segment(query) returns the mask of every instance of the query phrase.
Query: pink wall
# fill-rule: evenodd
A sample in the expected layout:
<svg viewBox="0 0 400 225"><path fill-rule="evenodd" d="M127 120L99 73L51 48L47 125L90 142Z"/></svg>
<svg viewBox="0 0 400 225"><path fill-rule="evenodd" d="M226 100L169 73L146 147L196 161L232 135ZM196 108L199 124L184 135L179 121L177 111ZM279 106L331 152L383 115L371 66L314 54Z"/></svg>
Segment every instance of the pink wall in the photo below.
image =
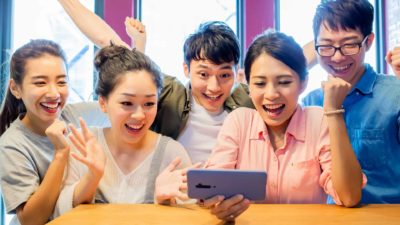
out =
<svg viewBox="0 0 400 225"><path fill-rule="evenodd" d="M245 30L245 38L244 42L246 51L252 41L254 37L265 30L269 28L275 28L275 0L245 0L244 12L245 12L244 18Z"/></svg>
<svg viewBox="0 0 400 225"><path fill-rule="evenodd" d="M126 33L125 31L125 27L124 23L125 19L127 16L132 17L134 14L134 0L104 0L104 18L107 23L115 30L122 39L124 41L129 44L130 44L130 39Z"/></svg>

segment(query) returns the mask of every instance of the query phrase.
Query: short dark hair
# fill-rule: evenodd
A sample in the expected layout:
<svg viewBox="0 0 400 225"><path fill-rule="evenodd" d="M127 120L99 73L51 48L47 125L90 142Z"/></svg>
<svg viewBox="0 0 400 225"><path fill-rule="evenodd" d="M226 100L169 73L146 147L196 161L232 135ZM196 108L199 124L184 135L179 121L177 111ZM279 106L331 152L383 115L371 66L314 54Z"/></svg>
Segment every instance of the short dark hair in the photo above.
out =
<svg viewBox="0 0 400 225"><path fill-rule="evenodd" d="M163 77L159 68L149 57L140 52L135 49L131 50L125 47L112 44L101 49L100 49L95 58L94 63L96 69L99 73L99 77L97 82L96 91L95 89L97 95L107 98L113 90L120 79L126 72L135 71L146 71L151 75L155 85L156 85L159 96L162 88Z"/></svg>
<svg viewBox="0 0 400 225"><path fill-rule="evenodd" d="M372 32L373 21L374 17L374 9L368 0L322 0L320 4L317 7L315 15L314 14L313 25L314 39L317 40L317 39L321 25L327 25L331 29L335 31L342 29L346 30L349 29L355 30L359 29L364 36L364 37L368 35Z"/></svg>
<svg viewBox="0 0 400 225"><path fill-rule="evenodd" d="M201 24L196 32L190 35L185 41L183 49L184 55L184 59L185 63L189 68L191 60L209 60L216 64L228 63L233 61L235 65L238 64L240 56L240 51L239 42L237 37L233 31L226 23L218 21L212 21Z"/></svg>
<svg viewBox="0 0 400 225"><path fill-rule="evenodd" d="M288 36L284 33L272 30L267 30L267 31L257 36L253 41L250 46L248 50L244 61L244 65L246 80L249 82L250 75L251 71L251 67L254 62L259 56L263 54L267 54L276 59L282 62L288 66L298 74L301 81L305 80L308 74L305 55L304 57L302 48L295 41L292 37Z"/></svg>

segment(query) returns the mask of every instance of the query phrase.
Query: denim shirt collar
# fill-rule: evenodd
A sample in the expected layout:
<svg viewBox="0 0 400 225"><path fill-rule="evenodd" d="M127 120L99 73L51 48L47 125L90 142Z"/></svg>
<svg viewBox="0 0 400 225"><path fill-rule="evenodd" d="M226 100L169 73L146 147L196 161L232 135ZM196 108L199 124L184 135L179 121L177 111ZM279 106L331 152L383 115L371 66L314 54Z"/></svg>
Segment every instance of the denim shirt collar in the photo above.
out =
<svg viewBox="0 0 400 225"><path fill-rule="evenodd" d="M366 95L367 94L371 94L373 90L373 87L377 77L376 74L372 68L369 64L365 64L365 70L361 78L356 84L354 88L352 89L350 93L354 92L355 89Z"/></svg>

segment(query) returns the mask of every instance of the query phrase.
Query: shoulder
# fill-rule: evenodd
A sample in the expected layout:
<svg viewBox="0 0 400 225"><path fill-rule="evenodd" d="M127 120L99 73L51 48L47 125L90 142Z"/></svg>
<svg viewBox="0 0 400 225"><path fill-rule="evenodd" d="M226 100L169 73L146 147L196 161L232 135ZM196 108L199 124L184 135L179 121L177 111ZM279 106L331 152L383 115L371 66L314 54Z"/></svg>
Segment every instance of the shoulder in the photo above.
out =
<svg viewBox="0 0 400 225"><path fill-rule="evenodd" d="M239 107L243 107L254 108L254 106L249 95L249 90L247 85L241 83L236 85L235 86L231 94L228 98L225 103L225 106L231 109L234 109Z"/></svg>
<svg viewBox="0 0 400 225"><path fill-rule="evenodd" d="M385 89L394 88L390 90L391 92L400 93L400 79L394 76L381 74L377 74L376 76L376 80L375 87Z"/></svg>
<svg viewBox="0 0 400 225"><path fill-rule="evenodd" d="M1 148L7 146L12 148L13 146L17 148L23 149L31 145L35 142L35 140L40 138L32 134L27 128L23 126L19 119L17 119L17 120L13 122L3 135L0 138L0 144Z"/></svg>
<svg viewBox="0 0 400 225"><path fill-rule="evenodd" d="M224 124L228 124L231 126L235 126L235 124L238 126L245 125L249 125L253 123L253 121L262 119L261 117L255 109L244 107L240 107L230 112L224 121Z"/></svg>
<svg viewBox="0 0 400 225"><path fill-rule="evenodd" d="M186 87L175 77L174 76L166 75L164 73L163 78L163 89L162 93L166 92L177 91L186 91Z"/></svg>
<svg viewBox="0 0 400 225"><path fill-rule="evenodd" d="M312 91L308 94L302 99L302 105L307 106L322 106L323 104L323 99L324 97L323 92L321 88L317 89Z"/></svg>
<svg viewBox="0 0 400 225"><path fill-rule="evenodd" d="M162 139L166 142L164 159L166 164L168 164L177 157L180 157L182 161L181 165L182 165L186 166L191 164L189 155L185 149L182 144L171 138L160 134L160 138ZM158 144L162 144L161 140Z"/></svg>

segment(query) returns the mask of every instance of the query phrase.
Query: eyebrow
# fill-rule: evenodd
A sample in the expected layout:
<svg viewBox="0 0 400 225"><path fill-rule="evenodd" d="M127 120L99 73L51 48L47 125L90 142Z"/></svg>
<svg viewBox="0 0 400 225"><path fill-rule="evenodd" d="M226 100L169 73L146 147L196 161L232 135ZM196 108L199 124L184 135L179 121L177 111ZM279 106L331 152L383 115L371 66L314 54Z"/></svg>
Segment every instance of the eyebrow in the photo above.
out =
<svg viewBox="0 0 400 225"><path fill-rule="evenodd" d="M127 96L130 97L134 97L143 96L147 98L154 97L156 97L156 94L150 94L144 95L140 95L129 93L122 93L121 95Z"/></svg>
<svg viewBox="0 0 400 225"><path fill-rule="evenodd" d="M287 74L284 74L276 76L276 78L291 78L294 76ZM251 76L251 78L253 78L266 79L266 76L258 75L254 76Z"/></svg>
<svg viewBox="0 0 400 225"><path fill-rule="evenodd" d="M350 36L348 37L343 38L345 39L339 40L342 42L352 40L356 40L360 37L356 36ZM332 39L327 38L323 38L318 41L334 42L332 40Z"/></svg>
<svg viewBox="0 0 400 225"><path fill-rule="evenodd" d="M42 75L37 75L30 78L33 79L48 79L49 77L50 76ZM56 76L57 80L59 78L63 78L68 77L64 74L61 74Z"/></svg>
<svg viewBox="0 0 400 225"><path fill-rule="evenodd" d="M223 65L223 66L216 68L219 69L232 69L232 66L230 65ZM206 69L212 69L208 66L203 64L200 64L199 67Z"/></svg>

